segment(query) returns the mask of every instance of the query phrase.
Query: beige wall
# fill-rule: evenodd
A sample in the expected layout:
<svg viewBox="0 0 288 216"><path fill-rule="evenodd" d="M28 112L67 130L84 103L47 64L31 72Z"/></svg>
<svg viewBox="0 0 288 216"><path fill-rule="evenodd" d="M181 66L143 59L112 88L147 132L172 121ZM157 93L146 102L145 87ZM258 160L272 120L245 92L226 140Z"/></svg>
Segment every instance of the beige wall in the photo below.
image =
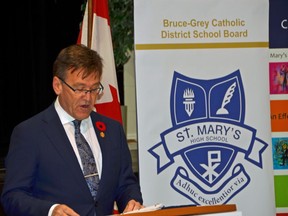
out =
<svg viewBox="0 0 288 216"><path fill-rule="evenodd" d="M134 52L133 51L130 59L124 66L124 102L127 107L127 139L130 140L137 140L137 133L136 114L136 96L135 75L135 67L134 60L135 60L134 56Z"/></svg>
<svg viewBox="0 0 288 216"><path fill-rule="evenodd" d="M136 94L135 75L134 52L133 52L130 59L124 66L124 103L127 107L126 131L127 139L128 139L128 143L132 158L132 166L134 173L138 173L139 169L138 160L137 136L136 110Z"/></svg>

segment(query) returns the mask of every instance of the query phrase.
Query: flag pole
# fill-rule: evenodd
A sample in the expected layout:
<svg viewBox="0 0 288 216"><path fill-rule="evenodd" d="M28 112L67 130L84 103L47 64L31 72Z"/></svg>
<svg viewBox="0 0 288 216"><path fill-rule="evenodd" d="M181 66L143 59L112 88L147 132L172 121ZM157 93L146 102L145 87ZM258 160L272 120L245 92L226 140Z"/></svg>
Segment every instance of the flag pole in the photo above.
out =
<svg viewBox="0 0 288 216"><path fill-rule="evenodd" d="M92 0L88 0L88 28L87 41L87 45L90 49L91 48L92 38L92 32L93 20L93 16L92 5L93 7L92 2Z"/></svg>

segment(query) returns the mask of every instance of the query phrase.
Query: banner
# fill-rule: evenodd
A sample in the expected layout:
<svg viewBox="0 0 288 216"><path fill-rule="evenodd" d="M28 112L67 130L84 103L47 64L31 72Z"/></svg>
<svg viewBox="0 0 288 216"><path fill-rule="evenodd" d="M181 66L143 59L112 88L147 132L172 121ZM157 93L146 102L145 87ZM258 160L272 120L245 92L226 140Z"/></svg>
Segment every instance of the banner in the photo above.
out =
<svg viewBox="0 0 288 216"><path fill-rule="evenodd" d="M277 216L288 216L288 137L288 15L287 11L288 5L288 0L270 0L269 11L269 32L270 60L269 64L270 92L271 122L273 162L274 173L275 191L275 199Z"/></svg>
<svg viewBox="0 0 288 216"><path fill-rule="evenodd" d="M92 35L91 37L91 41L88 41L88 34L89 30L88 25L88 6L89 0L88 0L86 6L85 12L78 40L77 42L88 46L89 42L91 42L91 48L99 53L103 60L103 73L101 82L104 87L104 95L100 98L95 105L97 112L107 116L116 120L122 123L121 109L116 72L114 58L112 42L110 24L108 5L107 0L92 0L92 12L91 10L92 15L91 24L92 28L91 31Z"/></svg>
<svg viewBox="0 0 288 216"><path fill-rule="evenodd" d="M135 0L134 5L136 83L139 165L139 173L144 202L148 205L161 202L166 206L185 205L202 205L237 204L237 209L247 216L259 215L264 216L275 215L274 181L273 177L271 133L269 82L269 62L268 21L269 3L265 0L203 0L157 0L153 1Z"/></svg>

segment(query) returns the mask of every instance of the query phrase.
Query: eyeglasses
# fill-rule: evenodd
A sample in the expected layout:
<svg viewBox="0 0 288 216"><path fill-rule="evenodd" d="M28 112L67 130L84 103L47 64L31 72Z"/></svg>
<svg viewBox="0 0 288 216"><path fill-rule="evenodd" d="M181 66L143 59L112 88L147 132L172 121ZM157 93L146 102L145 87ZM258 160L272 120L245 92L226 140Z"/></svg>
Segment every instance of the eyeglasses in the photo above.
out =
<svg viewBox="0 0 288 216"><path fill-rule="evenodd" d="M95 95L99 95L103 92L104 88L104 86L100 83L99 82L100 86L99 87L92 89L89 90L85 89L76 89L71 86L62 79L63 78L58 77L64 84L72 90L75 94L80 95L86 95L88 93Z"/></svg>

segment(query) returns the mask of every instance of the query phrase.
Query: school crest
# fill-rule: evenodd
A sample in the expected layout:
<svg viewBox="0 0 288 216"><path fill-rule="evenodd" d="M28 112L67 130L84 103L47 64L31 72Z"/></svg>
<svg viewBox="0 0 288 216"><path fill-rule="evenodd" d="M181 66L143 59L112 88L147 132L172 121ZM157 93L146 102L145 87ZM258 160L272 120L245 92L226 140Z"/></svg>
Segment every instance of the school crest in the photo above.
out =
<svg viewBox="0 0 288 216"><path fill-rule="evenodd" d="M240 71L238 70L224 77L208 80L201 80L185 76L177 72L174 72L171 88L170 103L171 121L172 127L164 131L160 135L161 141L148 150L157 160L157 171L160 176L163 170L168 169L174 162L174 157L181 157L186 166L178 166L170 183L171 187L176 191L191 200L194 204L201 205L208 205L225 204L247 186L250 181L250 177L241 161L245 160L261 169L262 167L262 155L268 145L260 139L256 137L257 130L252 127L245 124L245 96Z"/></svg>

